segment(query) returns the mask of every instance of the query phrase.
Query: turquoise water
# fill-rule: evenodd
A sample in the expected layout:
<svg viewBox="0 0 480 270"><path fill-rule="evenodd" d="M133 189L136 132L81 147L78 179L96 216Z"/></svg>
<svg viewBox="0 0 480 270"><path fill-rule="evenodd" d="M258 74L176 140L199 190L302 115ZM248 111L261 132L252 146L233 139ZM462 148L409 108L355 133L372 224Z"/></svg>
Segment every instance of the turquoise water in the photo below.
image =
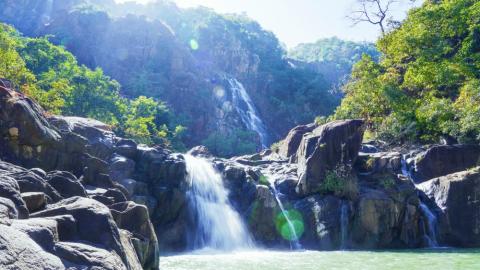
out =
<svg viewBox="0 0 480 270"><path fill-rule="evenodd" d="M456 249L437 249L435 250L382 251L377 252L369 251L339 251L325 252L309 251L297 252L257 251L230 253L199 252L197 253L160 257L160 270L167 270L291 270L415 270L480 270L480 250Z"/></svg>

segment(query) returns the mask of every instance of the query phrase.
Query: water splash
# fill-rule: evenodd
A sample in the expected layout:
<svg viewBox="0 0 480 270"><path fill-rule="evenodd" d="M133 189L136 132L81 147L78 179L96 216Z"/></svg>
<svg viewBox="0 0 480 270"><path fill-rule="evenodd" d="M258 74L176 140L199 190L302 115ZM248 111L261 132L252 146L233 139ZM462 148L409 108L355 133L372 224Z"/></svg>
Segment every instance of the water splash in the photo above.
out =
<svg viewBox="0 0 480 270"><path fill-rule="evenodd" d="M230 204L228 198L228 192L224 186L221 176L207 160L189 155L185 155L188 177L188 182L190 185L190 189L187 193L189 204L196 217L197 225L195 229L191 245L191 249L199 249L208 248L218 250L232 250L253 248L254 245L250 235L239 214L233 208Z"/></svg>
<svg viewBox="0 0 480 270"><path fill-rule="evenodd" d="M232 102L234 106L239 114L243 122L249 130L255 131L260 137L261 144L263 149L267 148L269 143L269 138L265 124L263 122L259 116L259 114L254 105L251 99L243 85L239 81L234 78L230 78L228 81L230 88L232 92Z"/></svg>

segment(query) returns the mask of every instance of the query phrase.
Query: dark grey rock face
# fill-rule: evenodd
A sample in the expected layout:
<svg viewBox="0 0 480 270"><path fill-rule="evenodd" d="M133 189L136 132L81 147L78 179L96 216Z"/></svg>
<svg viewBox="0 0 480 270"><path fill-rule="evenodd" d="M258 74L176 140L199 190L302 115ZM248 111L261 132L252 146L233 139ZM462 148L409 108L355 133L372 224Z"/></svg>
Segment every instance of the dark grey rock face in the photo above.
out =
<svg viewBox="0 0 480 270"><path fill-rule="evenodd" d="M287 158L292 158L295 162L296 158L296 155L300 146L304 135L313 131L318 125L312 124L308 125L301 125L294 128L290 131L285 139L281 143L279 150L279 154Z"/></svg>
<svg viewBox="0 0 480 270"><path fill-rule="evenodd" d="M306 195L318 192L328 170L334 170L338 164L354 164L361 146L364 128L364 124L362 120L345 120L343 121L335 121L318 127L309 134L304 135L297 154L298 158L298 168L299 182L297 186L297 191L299 194Z"/></svg>
<svg viewBox="0 0 480 270"><path fill-rule="evenodd" d="M418 182L422 182L434 178L465 170L480 165L480 145L438 145L430 148L415 158L415 169L413 172L414 179Z"/></svg>
<svg viewBox="0 0 480 270"><path fill-rule="evenodd" d="M480 246L480 199L480 166L473 169L444 176L427 181L419 185L419 186L437 207L436 213L439 217L439 225L440 241L445 245L461 247L476 247Z"/></svg>

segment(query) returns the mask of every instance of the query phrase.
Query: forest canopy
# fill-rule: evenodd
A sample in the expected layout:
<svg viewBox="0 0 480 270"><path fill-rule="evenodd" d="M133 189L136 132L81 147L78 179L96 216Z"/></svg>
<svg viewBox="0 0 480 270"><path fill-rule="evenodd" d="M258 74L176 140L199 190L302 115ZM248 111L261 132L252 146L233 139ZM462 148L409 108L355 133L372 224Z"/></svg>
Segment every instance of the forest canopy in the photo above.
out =
<svg viewBox="0 0 480 270"><path fill-rule="evenodd" d="M426 1L421 7L411 10L401 26L384 35L376 44L383 56L378 64L370 56L364 56L355 66L349 82L344 88L346 96L335 114L335 118L364 118L368 121L370 129L376 133L378 137L393 142L434 142L443 137L452 137L466 143L479 141L480 127L480 2L475 0L446 0L442 1Z"/></svg>

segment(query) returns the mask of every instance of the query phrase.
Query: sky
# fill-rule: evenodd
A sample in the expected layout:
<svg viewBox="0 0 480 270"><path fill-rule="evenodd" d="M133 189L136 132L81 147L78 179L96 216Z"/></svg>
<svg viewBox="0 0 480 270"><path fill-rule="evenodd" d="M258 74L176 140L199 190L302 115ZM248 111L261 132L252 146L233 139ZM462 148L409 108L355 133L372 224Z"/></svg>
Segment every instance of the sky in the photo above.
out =
<svg viewBox="0 0 480 270"><path fill-rule="evenodd" d="M259 22L264 29L274 32L281 42L290 48L295 46L300 43L304 43L313 42L321 38L326 38L335 36L343 39L357 41L375 41L378 37L380 33L378 27L365 23L353 27L351 22L346 16L354 9L355 0L173 0L181 7L190 7L203 6L211 8L220 13L245 13L251 18ZM394 15L396 19L404 19L407 10L412 6L409 0L402 0L394 6L395 11ZM138 2L147 2L153 0L135 0ZM132 1L130 0L115 0L119 2Z"/></svg>

